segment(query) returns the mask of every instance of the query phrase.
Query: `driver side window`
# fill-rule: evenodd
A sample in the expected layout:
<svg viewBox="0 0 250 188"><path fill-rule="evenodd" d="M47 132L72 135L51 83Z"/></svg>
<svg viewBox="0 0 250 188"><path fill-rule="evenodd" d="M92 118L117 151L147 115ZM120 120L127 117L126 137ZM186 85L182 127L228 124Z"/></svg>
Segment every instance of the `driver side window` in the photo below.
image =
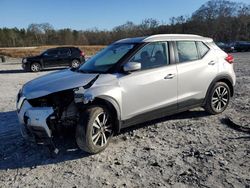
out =
<svg viewBox="0 0 250 188"><path fill-rule="evenodd" d="M169 64L169 61L168 46L167 42L156 42L148 44L138 51L130 60L130 62L140 62L141 64L141 70L144 70L164 66Z"/></svg>

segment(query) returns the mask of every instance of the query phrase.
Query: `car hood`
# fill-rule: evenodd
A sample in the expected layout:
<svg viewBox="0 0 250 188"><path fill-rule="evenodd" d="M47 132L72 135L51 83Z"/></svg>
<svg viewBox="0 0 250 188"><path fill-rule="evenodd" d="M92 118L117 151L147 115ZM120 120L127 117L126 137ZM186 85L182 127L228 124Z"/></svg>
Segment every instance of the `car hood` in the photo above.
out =
<svg viewBox="0 0 250 188"><path fill-rule="evenodd" d="M40 97L48 95L52 93L74 88L84 86L87 84L97 76L99 75L97 74L88 74L77 72L72 71L69 69L65 69L67 70L59 71L55 72L44 76L42 76L28 82L23 86L22 93L27 99L31 99Z"/></svg>

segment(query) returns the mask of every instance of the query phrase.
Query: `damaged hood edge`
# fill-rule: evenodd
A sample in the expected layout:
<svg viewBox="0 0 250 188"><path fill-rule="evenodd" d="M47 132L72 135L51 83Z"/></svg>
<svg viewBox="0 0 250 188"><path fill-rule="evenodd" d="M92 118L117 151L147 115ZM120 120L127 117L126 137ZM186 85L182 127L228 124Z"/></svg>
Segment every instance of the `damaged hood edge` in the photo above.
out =
<svg viewBox="0 0 250 188"><path fill-rule="evenodd" d="M72 71L68 69L66 70L60 71L43 76L42 76L30 81L24 85L22 91L22 95L26 97L28 99L32 99L37 98L51 94L57 92L78 87L80 87L84 86L88 84L92 81L94 80L94 81L98 78L99 74L86 74Z"/></svg>

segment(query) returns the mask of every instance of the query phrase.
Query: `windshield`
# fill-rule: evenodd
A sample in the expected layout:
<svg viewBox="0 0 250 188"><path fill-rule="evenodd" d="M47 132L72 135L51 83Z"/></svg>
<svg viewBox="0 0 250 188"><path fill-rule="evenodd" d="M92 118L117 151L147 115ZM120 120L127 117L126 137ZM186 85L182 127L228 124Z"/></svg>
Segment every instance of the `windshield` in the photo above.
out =
<svg viewBox="0 0 250 188"><path fill-rule="evenodd" d="M41 52L40 55L42 55L48 51L49 50L45 50Z"/></svg>
<svg viewBox="0 0 250 188"><path fill-rule="evenodd" d="M102 73L106 72L114 65L124 56L136 45L134 44L119 43L117 44L113 44L107 47L85 62L79 69L80 72L87 72L85 73L98 72Z"/></svg>

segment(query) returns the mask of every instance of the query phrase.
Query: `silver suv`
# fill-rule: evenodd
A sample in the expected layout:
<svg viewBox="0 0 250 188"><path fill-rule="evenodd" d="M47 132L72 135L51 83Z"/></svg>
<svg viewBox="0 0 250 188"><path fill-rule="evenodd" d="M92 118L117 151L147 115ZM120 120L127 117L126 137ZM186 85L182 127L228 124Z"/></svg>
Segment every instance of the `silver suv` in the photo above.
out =
<svg viewBox="0 0 250 188"><path fill-rule="evenodd" d="M91 58L78 69L69 69L52 73L33 80L25 84L17 96L17 111L19 120L21 124L23 136L31 138L37 142L51 143L54 132L64 126L74 126L76 130L76 141L81 149L90 153L97 153L105 149L109 143L112 136L123 128L147 121L201 106L210 114L217 114L223 112L228 105L230 99L233 95L236 78L233 68L233 57L227 54L216 46L212 39L194 35L176 35L165 34L146 37L132 38L120 40L110 45Z"/></svg>

